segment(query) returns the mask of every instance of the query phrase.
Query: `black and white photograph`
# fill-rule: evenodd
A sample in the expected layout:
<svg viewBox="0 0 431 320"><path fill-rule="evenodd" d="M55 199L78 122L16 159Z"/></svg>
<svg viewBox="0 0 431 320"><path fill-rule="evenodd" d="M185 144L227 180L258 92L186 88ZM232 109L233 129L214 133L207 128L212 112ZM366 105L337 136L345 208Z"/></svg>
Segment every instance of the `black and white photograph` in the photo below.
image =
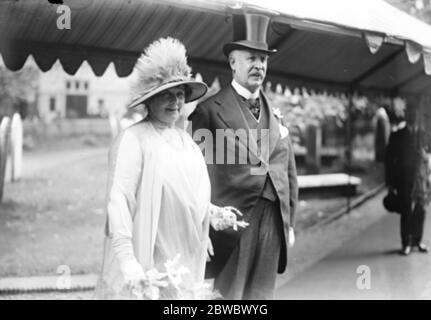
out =
<svg viewBox="0 0 431 320"><path fill-rule="evenodd" d="M271 300L431 300L431 219L427 218L431 197L431 0L0 0L0 300L165 300L159 314L172 317L197 317L205 315L268 315ZM190 303L205 300L205 309Z"/></svg>

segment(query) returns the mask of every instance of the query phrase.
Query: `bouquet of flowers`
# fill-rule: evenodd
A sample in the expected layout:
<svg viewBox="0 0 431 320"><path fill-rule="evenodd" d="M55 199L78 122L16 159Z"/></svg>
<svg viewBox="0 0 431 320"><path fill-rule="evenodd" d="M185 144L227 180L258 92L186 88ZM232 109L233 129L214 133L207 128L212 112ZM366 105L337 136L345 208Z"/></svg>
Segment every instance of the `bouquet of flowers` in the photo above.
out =
<svg viewBox="0 0 431 320"><path fill-rule="evenodd" d="M210 300L220 298L221 296L218 292L213 290L211 284L205 282L192 284L186 283L183 278L185 274L190 273L189 269L179 264L180 255L178 254L174 259L165 261L164 266L167 272L159 272L155 267L145 272L145 276L131 289L132 294L139 300Z"/></svg>
<svg viewBox="0 0 431 320"><path fill-rule="evenodd" d="M238 229L238 227L245 228L250 224L248 222L242 221L237 220L237 216L242 216L242 213L237 209L231 206L221 207L216 206L211 204L210 211L210 222L214 229L218 231L219 230L223 230L231 226L236 232Z"/></svg>

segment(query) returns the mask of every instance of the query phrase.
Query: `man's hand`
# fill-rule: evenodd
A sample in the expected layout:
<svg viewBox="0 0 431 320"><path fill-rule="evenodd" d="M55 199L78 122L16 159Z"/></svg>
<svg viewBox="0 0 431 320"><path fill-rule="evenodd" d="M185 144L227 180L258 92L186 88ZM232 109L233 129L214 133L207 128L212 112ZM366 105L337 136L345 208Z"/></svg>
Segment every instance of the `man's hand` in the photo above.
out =
<svg viewBox="0 0 431 320"><path fill-rule="evenodd" d="M293 246L295 242L295 236L294 229L291 227L289 227L288 242L289 247L293 247Z"/></svg>
<svg viewBox="0 0 431 320"><path fill-rule="evenodd" d="M214 256L214 251L212 243L211 238L208 238L207 251L207 262L211 261L211 256Z"/></svg>
<svg viewBox="0 0 431 320"><path fill-rule="evenodd" d="M126 260L128 261L124 261L121 265L121 269L124 279L125 282L128 288L131 290L138 286L138 285L146 276L144 271L141 265L135 260Z"/></svg>

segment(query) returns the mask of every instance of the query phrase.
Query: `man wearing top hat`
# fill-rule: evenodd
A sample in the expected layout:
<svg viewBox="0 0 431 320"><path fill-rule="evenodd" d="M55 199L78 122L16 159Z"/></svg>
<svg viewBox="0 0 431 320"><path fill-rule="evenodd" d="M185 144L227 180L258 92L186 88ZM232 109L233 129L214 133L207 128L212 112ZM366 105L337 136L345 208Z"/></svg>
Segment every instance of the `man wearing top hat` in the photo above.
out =
<svg viewBox="0 0 431 320"><path fill-rule="evenodd" d="M226 299L274 299L276 273L283 273L286 268L288 247L293 246L294 234L293 230L298 193L296 169L292 145L287 129L273 112L271 103L262 92L262 85L266 74L268 57L277 51L268 48L266 37L269 18L261 14L247 13L243 15L234 16L234 41L223 46L223 51L229 62L233 78L231 84L199 105L189 117L195 141L199 144L203 143L207 153L208 141L201 142L202 130L208 130L212 139L213 160L206 156L212 191L211 197L214 204L221 206L229 204L238 208L244 215L244 219L251 224L247 229L236 232L230 228L220 232L209 231L213 246L213 255L207 264L206 277L214 278L214 285ZM238 159L237 155L241 155L241 148L247 150L247 160ZM228 161L233 152L234 161ZM215 141L222 136L224 141Z"/></svg>

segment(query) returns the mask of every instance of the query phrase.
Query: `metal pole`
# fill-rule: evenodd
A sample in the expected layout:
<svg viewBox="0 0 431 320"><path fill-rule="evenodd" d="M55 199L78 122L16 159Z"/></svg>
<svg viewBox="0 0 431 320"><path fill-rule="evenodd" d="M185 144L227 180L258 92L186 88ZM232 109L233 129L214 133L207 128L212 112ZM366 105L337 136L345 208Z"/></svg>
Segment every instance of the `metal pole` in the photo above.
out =
<svg viewBox="0 0 431 320"><path fill-rule="evenodd" d="M346 127L347 132L346 133L346 166L345 166L348 177L348 185L347 202L347 209L346 213L350 213L351 209L351 205L350 190L351 188L350 179L352 163L352 130L353 126L352 121L353 94L353 89L348 94L348 105Z"/></svg>

